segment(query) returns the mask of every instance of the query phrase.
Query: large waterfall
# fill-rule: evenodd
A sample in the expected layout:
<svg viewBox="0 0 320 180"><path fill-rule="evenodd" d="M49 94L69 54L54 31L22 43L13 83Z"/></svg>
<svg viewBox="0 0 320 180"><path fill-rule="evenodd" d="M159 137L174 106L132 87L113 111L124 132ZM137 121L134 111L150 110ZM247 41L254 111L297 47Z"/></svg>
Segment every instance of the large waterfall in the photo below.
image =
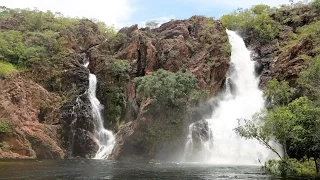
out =
<svg viewBox="0 0 320 180"><path fill-rule="evenodd" d="M89 83L88 96L91 103L93 120L94 120L94 135L96 139L99 146L99 148L94 158L97 159L104 159L108 158L109 154L111 153L115 143L115 139L113 133L110 131L104 128L103 122L104 122L102 117L101 115L101 111L103 108L96 96L96 91L97 79L95 75L91 73L89 75ZM89 61L87 61L84 67L88 67L89 63Z"/></svg>
<svg viewBox="0 0 320 180"><path fill-rule="evenodd" d="M259 78L255 76L254 67L254 61L251 60L250 52L246 47L242 38L234 32L227 30L229 41L232 46L231 60L231 64L226 81L226 85L225 92L215 101L218 101L214 111L210 119L200 123L200 128L198 123L190 124L189 131L188 141L186 145L186 154L189 156L195 155L192 161L220 164L231 164L254 165L264 162L271 158L276 158L275 154L263 146L256 140L246 140L238 136L234 130L238 125L238 119L247 118L251 118L253 114L257 113L264 108L264 103L263 92L258 88ZM199 137L199 141L194 143L195 137ZM198 128L202 129L200 133ZM193 133L198 133L198 136L197 136ZM208 127L205 129L202 127Z"/></svg>

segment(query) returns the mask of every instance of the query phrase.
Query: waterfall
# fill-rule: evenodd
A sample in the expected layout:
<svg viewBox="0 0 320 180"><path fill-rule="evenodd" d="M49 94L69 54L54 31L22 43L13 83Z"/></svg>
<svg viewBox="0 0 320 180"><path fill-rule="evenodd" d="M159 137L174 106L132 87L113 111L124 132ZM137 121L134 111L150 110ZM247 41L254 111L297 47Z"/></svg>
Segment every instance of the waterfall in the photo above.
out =
<svg viewBox="0 0 320 180"><path fill-rule="evenodd" d="M191 160L202 162L220 164L230 164L253 165L257 165L271 159L277 159L277 156L270 150L266 148L257 141L255 140L247 140L238 136L234 130L238 125L238 119L249 118L256 113L263 109L265 102L262 91L258 88L259 78L255 76L254 67L254 61L251 60L250 52L246 47L243 39L234 32L227 30L229 41L232 46L231 63L234 68L230 68L226 80L226 90L218 99L218 105L212 114L210 119L205 120L208 124L208 132L210 135L207 141L203 141L203 133L198 136L193 135L199 133L196 131L191 131L194 129L195 123L190 125L189 130L188 141L186 145L186 156L196 156ZM193 142L198 139L200 139L202 148L196 152L195 148L199 149L198 145ZM232 82L232 86L230 88L230 82Z"/></svg>
<svg viewBox="0 0 320 180"><path fill-rule="evenodd" d="M109 154L111 153L115 143L115 139L113 134L112 131L110 131L104 128L103 122L104 122L102 115L101 117L101 112L103 108L96 96L96 91L97 79L95 75L91 73L89 75L89 83L88 96L91 104L92 110L92 114L94 122L94 135L97 141L99 148L95 155L94 159L104 159L108 158ZM90 63L87 59L84 66L87 68L89 64Z"/></svg>

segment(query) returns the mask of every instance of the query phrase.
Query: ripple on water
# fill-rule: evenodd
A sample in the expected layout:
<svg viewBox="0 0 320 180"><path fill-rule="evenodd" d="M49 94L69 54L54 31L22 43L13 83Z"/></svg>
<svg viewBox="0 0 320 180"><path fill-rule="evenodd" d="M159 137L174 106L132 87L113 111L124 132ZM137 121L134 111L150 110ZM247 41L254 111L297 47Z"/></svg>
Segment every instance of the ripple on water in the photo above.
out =
<svg viewBox="0 0 320 180"><path fill-rule="evenodd" d="M221 180L238 179L255 179L264 180L274 178L262 172L260 167L256 166L222 166L206 164L186 163L162 163L158 162L154 163L140 163L120 162L101 160L71 159L73 160L23 160L1 161L0 164L0 180L8 179L11 180L35 180L39 179L44 180L58 179L63 180L73 179L80 180L103 179L135 180L136 179L169 179L202 180L217 179Z"/></svg>

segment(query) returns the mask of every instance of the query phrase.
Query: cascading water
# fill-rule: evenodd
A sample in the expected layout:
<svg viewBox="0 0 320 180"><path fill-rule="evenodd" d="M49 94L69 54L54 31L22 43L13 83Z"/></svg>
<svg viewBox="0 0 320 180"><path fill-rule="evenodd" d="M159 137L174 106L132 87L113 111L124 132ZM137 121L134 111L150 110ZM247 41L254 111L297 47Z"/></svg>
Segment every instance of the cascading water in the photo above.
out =
<svg viewBox="0 0 320 180"><path fill-rule="evenodd" d="M94 159L104 159L108 158L109 154L111 153L115 143L115 139L113 133L110 131L104 128L103 123L103 119L101 115L101 111L103 108L96 96L96 91L97 79L95 75L91 73L89 75L89 83L88 96L91 103L93 120L94 120L94 135L97 141L99 148L95 155ZM88 67L90 61L86 61L85 65L83 66Z"/></svg>
<svg viewBox="0 0 320 180"><path fill-rule="evenodd" d="M269 159L278 159L274 153L263 146L258 141L252 140L246 140L238 136L234 130L238 125L238 119L249 118L256 113L263 109L265 102L263 96L263 92L258 88L259 78L255 76L254 67L254 61L251 60L250 56L250 52L246 47L242 38L232 31L227 30L229 41L232 46L231 62L234 68L230 68L226 82L226 92L221 95L218 105L215 109L210 119L205 120L208 125L208 130L200 133L198 131L194 131L196 124L194 123L190 125L189 130L188 141L186 145L186 157L195 154L198 156L191 159L194 161L219 164L231 164L256 165ZM198 144L201 144L198 153L196 154L194 148L198 146ZM194 142L197 137L201 143L195 144L197 142ZM230 80L232 83L232 88L230 88Z"/></svg>

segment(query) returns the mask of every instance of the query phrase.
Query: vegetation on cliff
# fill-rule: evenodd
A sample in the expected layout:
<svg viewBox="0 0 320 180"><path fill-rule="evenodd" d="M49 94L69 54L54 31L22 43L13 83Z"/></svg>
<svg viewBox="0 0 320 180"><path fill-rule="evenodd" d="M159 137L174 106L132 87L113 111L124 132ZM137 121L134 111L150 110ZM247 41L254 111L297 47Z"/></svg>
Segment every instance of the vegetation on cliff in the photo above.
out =
<svg viewBox="0 0 320 180"><path fill-rule="evenodd" d="M293 3L290 5L283 5L278 8L274 8L264 5L256 5L249 9L240 9L229 15L225 15L221 18L221 22L228 28L236 30L245 37L247 45L256 51L259 58L263 66L262 76L264 91L268 103L266 109L251 118L253 119L239 120L239 127L234 130L243 137L249 139L256 139L279 155L280 161L271 161L267 164L267 168L273 172L285 175L302 175L315 176L319 171L319 147L320 110L319 101L320 95L319 91L320 67L319 49L320 37L320 22L319 9L320 1L316 0L309 3L301 2ZM283 148L283 152L279 152L270 145L272 141L278 142ZM263 79L264 75L267 80Z"/></svg>
<svg viewBox="0 0 320 180"><path fill-rule="evenodd" d="M7 77L9 76L16 71L17 71L16 67L12 64L8 62L0 61L0 77L3 76L3 77Z"/></svg>
<svg viewBox="0 0 320 180"><path fill-rule="evenodd" d="M205 91L199 90L197 83L197 79L190 73L180 73L182 72L174 73L170 72L160 69L152 74L152 75L141 77L136 78L137 92L144 98L150 98L156 101L155 104L159 108L165 109L168 108L174 108L186 106L194 101L195 102L200 101L204 101L207 95Z"/></svg>
<svg viewBox="0 0 320 180"><path fill-rule="evenodd" d="M147 158L154 158L159 151L167 143L175 144L174 149L184 141L177 138L183 137L186 129L186 110L189 104L196 105L202 100L206 99L209 91L212 97L221 87L229 66L230 48L225 30L219 22L211 18L196 16L186 20L173 20L153 29L134 26L120 29L117 33L113 27L106 27L103 23L93 20L73 18L66 18L62 14L28 9L12 9L0 6L0 76L6 86L6 91L19 94L25 91L10 91L9 84L15 82L18 87L27 88L19 83L37 87L29 91L39 91L48 98L56 98L58 103L50 103L55 109L45 103L32 104L33 116L27 119L21 118L14 120L16 112L6 113L9 109L4 109L6 118L14 122L18 129L22 129L21 134L13 129L13 135L4 141L21 138L25 140L15 149L13 144L8 144L10 152L25 156L36 157L36 155L62 158L68 150L71 155L84 157L90 156L95 152L96 144L92 139L93 125L87 95L89 70L97 76L97 96L104 106L103 113L106 127L120 132L125 123L134 123L134 130L137 135L132 137L133 141L138 142L140 136L141 143L135 144L133 148L140 145L145 148L129 155L143 154ZM12 101L19 99L22 104L21 96L15 95L12 99L6 96L4 98L10 105L11 110L18 104ZM24 125L32 122L36 126L37 134L27 130ZM35 134L41 148L25 135L29 132ZM149 98L158 107L155 114L148 114L153 107L148 106ZM53 131L48 133L39 130L43 126ZM8 77L16 71L20 71L11 79L1 77ZM83 66L87 60L91 60L88 69ZM153 86L153 82L163 82L161 86ZM21 147L28 150L21 152L16 149ZM50 153L39 150L46 148ZM131 143L130 139L125 139L126 143ZM58 143L49 144L45 141ZM147 136L149 140L144 141Z"/></svg>

